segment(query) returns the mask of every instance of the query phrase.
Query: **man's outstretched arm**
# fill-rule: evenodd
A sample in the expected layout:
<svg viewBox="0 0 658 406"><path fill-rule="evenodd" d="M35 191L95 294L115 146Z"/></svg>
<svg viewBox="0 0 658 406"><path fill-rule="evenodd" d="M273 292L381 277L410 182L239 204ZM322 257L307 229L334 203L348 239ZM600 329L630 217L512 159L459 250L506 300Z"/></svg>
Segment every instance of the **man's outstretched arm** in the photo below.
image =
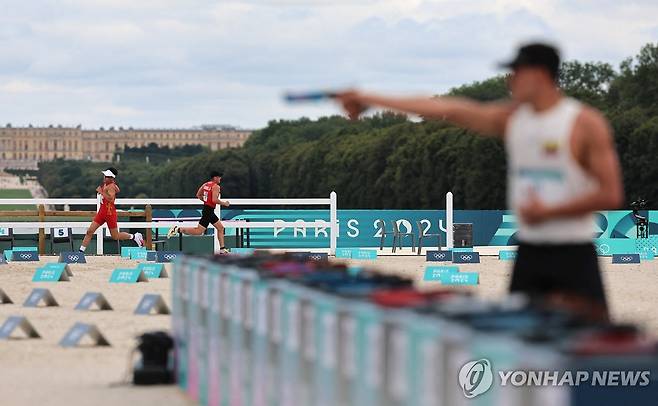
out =
<svg viewBox="0 0 658 406"><path fill-rule="evenodd" d="M364 93L356 91L345 91L335 96L340 102L350 118L355 119L369 107L378 107L421 116L428 119L436 119L448 121L458 126L486 135L496 135L501 137L504 133L508 117L515 108L514 104L507 102L498 102L484 103L460 97L391 97L369 93Z"/></svg>

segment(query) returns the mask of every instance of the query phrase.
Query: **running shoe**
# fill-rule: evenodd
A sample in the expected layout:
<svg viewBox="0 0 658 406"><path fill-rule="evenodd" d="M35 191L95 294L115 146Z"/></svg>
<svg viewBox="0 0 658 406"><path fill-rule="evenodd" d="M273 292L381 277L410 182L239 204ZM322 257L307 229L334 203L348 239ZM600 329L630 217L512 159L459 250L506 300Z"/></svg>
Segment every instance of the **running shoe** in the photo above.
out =
<svg viewBox="0 0 658 406"><path fill-rule="evenodd" d="M138 232L134 234L134 241L137 243L138 247L143 247L144 245L144 239L142 234Z"/></svg>
<svg viewBox="0 0 658 406"><path fill-rule="evenodd" d="M220 255L227 255L231 252L226 248L220 248L219 252L217 253Z"/></svg>
<svg viewBox="0 0 658 406"><path fill-rule="evenodd" d="M167 234L167 238L170 238L174 236L179 233L179 226L177 225L173 225L169 230Z"/></svg>

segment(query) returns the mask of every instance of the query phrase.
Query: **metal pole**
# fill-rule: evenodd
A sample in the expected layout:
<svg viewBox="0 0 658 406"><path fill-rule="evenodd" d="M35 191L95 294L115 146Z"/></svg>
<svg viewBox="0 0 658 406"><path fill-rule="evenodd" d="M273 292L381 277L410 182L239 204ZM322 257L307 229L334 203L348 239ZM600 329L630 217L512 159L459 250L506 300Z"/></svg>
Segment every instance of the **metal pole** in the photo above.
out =
<svg viewBox="0 0 658 406"><path fill-rule="evenodd" d="M214 228L214 236L213 247L213 251L215 254L219 253L220 248L219 243L217 236L218 230ZM221 205L217 204L215 208L215 213L220 220L221 220Z"/></svg>
<svg viewBox="0 0 658 406"><path fill-rule="evenodd" d="M41 255L45 255L46 251L45 250L45 232L44 228L39 228L38 237L38 244L39 254ZM39 219L40 223L45 221L45 207L42 203L38 207ZM51 251L55 248L51 247Z"/></svg>
<svg viewBox="0 0 658 406"><path fill-rule="evenodd" d="M337 195L335 191L330 192L330 255L335 255L337 246L338 231L337 208Z"/></svg>
<svg viewBox="0 0 658 406"><path fill-rule="evenodd" d="M96 254L99 255L103 255L104 229L105 225L102 225L104 226L99 227L96 232L97 244ZM96 199L96 207L97 213L100 208L102 197L100 194L97 194ZM119 255L121 254L119 251Z"/></svg>
<svg viewBox="0 0 658 406"><path fill-rule="evenodd" d="M451 191L446 194L446 237L447 249L451 250L454 246L453 229L453 195Z"/></svg>

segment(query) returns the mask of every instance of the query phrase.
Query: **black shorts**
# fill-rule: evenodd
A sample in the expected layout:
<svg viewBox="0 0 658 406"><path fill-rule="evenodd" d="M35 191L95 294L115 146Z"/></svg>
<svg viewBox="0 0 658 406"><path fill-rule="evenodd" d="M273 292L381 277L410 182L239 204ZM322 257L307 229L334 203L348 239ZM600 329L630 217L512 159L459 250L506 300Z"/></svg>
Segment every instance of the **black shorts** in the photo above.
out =
<svg viewBox="0 0 658 406"><path fill-rule="evenodd" d="M217 216L214 211L214 208L204 205L203 209L202 210L202 215L200 221L199 219L199 224L205 228L208 228L210 224L214 224L218 222L220 220Z"/></svg>
<svg viewBox="0 0 658 406"><path fill-rule="evenodd" d="M578 244L540 245L520 243L516 261L514 266L510 288L510 292L522 292L527 294L531 297L539 297L555 293L566 294L596 302L607 308L605 295L596 252L593 244L589 243Z"/></svg>

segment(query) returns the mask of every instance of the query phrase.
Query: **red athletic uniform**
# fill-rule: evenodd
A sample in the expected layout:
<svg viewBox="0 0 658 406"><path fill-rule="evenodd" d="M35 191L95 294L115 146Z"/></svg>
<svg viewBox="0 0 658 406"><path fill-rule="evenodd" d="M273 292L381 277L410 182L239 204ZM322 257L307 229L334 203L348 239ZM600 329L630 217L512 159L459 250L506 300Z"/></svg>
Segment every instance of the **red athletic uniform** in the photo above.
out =
<svg viewBox="0 0 658 406"><path fill-rule="evenodd" d="M202 187L202 202L203 200L205 206L208 206L214 209L216 207L216 203L212 199L212 188L217 185L215 182L211 181L204 183Z"/></svg>
<svg viewBox="0 0 658 406"><path fill-rule="evenodd" d="M107 223L109 229L114 229L118 228L117 222L118 222L116 207L114 203L106 201L104 196L101 205L93 221L100 225ZM109 187L112 185L116 186L116 192L119 193L119 187L115 183L111 183L102 187L104 192L108 186Z"/></svg>

